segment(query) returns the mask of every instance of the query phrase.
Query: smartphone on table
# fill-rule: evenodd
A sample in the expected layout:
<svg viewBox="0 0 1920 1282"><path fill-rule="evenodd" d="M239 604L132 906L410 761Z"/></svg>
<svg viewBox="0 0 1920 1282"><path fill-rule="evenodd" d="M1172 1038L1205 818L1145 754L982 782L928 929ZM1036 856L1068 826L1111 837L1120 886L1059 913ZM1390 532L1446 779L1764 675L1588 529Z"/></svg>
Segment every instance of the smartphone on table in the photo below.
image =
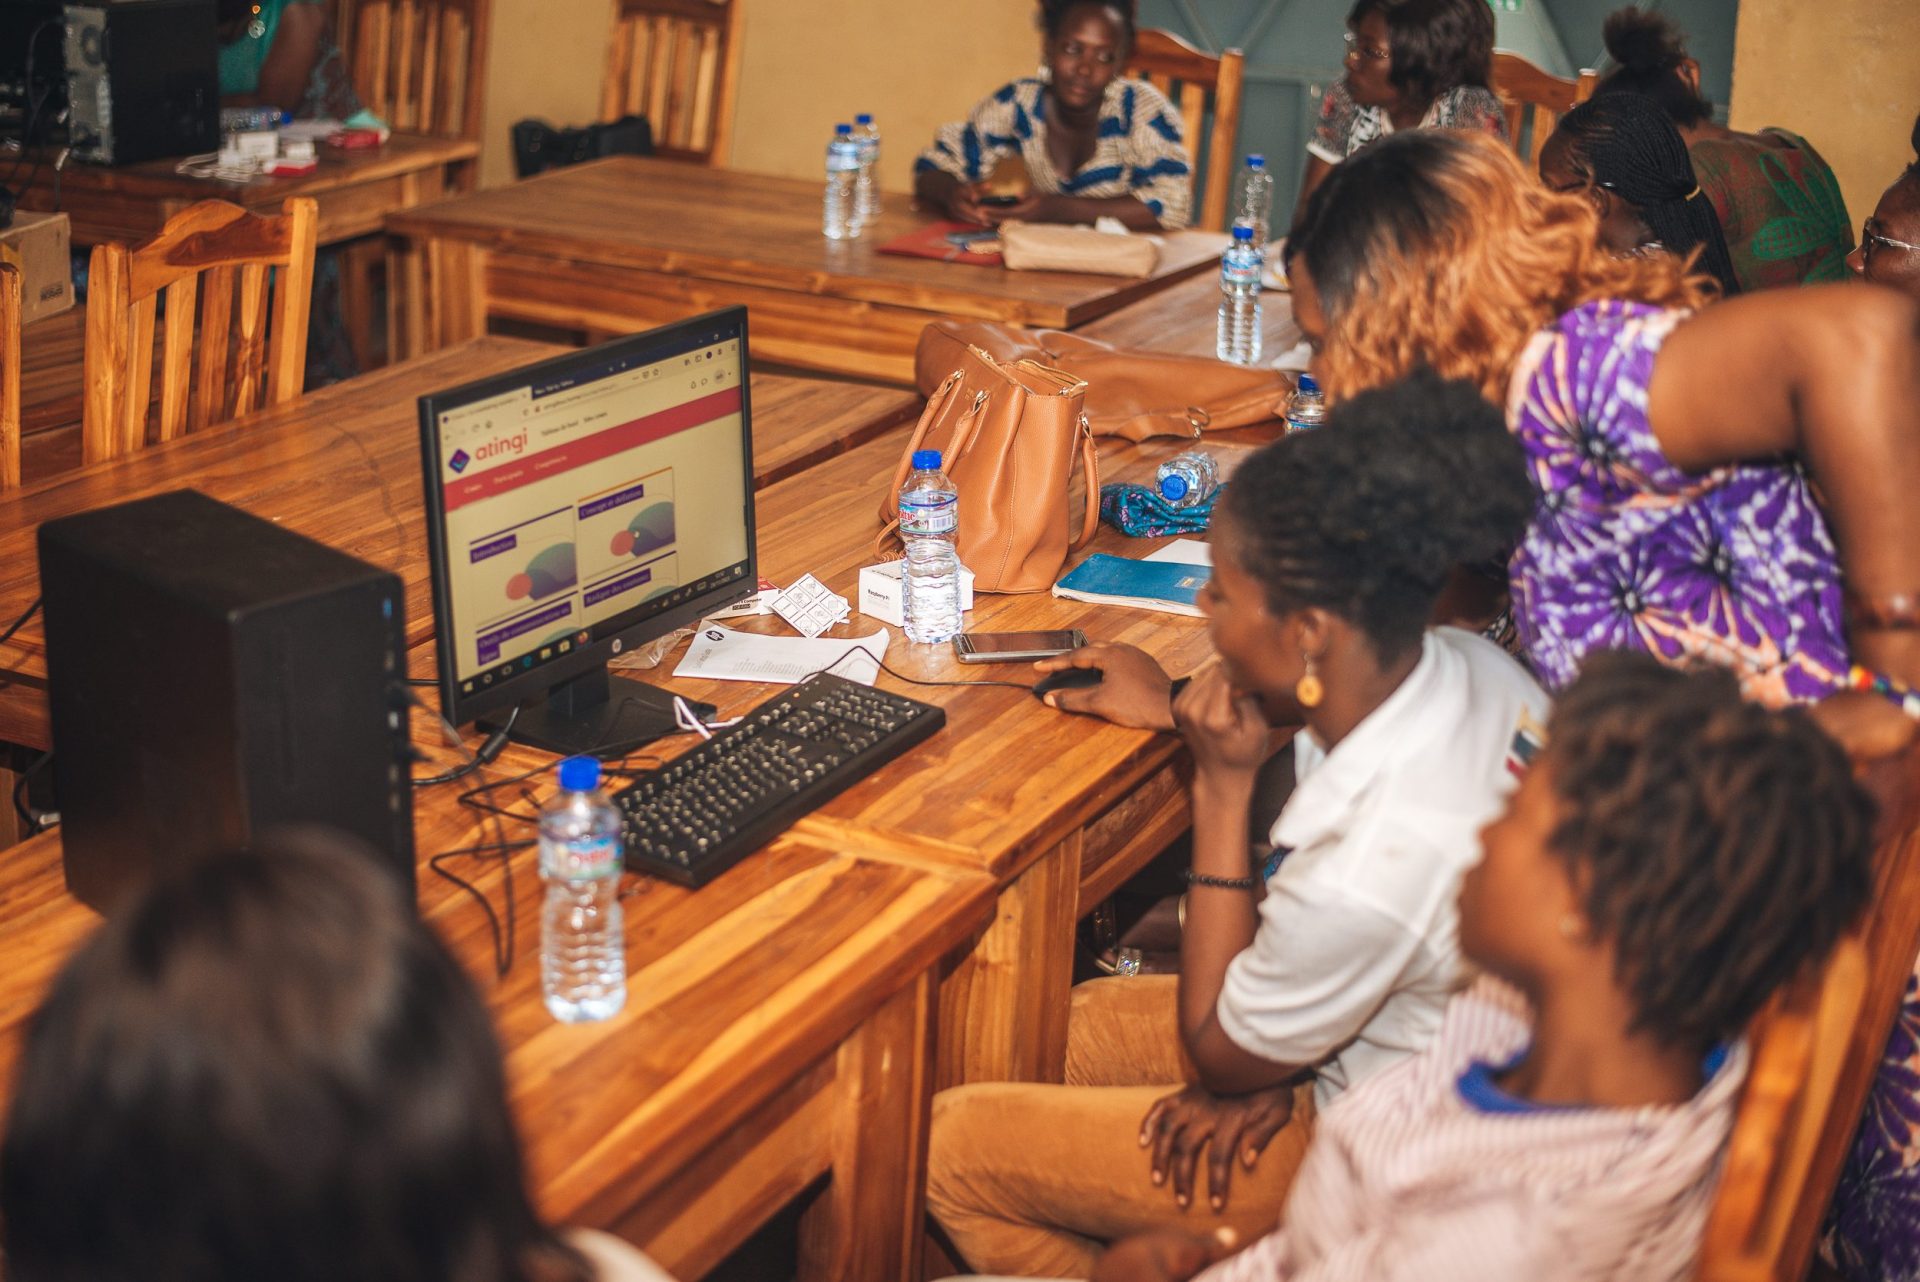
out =
<svg viewBox="0 0 1920 1282"><path fill-rule="evenodd" d="M1084 633L1078 629L1064 630L987 633L963 633L956 636L953 643L957 658L961 663L1027 662L1063 654L1088 644Z"/></svg>

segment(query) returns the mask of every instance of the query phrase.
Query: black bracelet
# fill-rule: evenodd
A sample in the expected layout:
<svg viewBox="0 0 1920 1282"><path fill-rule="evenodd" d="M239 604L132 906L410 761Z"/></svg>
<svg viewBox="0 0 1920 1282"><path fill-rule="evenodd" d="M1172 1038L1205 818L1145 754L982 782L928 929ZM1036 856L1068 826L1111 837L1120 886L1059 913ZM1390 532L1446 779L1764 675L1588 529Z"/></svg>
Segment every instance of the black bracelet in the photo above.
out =
<svg viewBox="0 0 1920 1282"><path fill-rule="evenodd" d="M1191 885L1208 886L1231 890L1254 891L1257 883L1252 877L1236 878L1220 877L1196 872L1188 868L1184 874L1185 880Z"/></svg>

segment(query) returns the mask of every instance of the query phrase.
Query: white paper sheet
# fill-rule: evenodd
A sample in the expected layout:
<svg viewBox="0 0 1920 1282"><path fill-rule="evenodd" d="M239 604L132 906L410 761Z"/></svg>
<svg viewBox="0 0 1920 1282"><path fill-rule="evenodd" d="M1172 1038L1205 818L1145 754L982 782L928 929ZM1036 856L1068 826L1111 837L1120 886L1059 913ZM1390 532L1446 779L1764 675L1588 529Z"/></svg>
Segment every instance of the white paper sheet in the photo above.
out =
<svg viewBox="0 0 1920 1282"><path fill-rule="evenodd" d="M1141 559L1148 561L1169 562L1207 566L1211 565L1210 545L1204 542L1181 538Z"/></svg>
<svg viewBox="0 0 1920 1282"><path fill-rule="evenodd" d="M675 676L790 684L821 671L831 670L835 674L870 686L878 675L878 661L884 658L890 637L884 627L865 637L811 639L743 632L710 623L701 626L674 672Z"/></svg>

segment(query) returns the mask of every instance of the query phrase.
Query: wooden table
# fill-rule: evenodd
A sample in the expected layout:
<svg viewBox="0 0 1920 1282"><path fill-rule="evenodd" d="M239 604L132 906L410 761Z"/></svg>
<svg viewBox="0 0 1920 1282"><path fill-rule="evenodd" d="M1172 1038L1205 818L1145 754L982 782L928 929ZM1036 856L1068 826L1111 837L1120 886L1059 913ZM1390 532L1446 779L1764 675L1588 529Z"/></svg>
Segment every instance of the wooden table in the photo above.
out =
<svg viewBox="0 0 1920 1282"><path fill-rule="evenodd" d="M296 196L314 197L319 207L318 243L325 245L378 232L387 214L438 199L465 188L479 152L478 142L396 133L378 150L346 152L321 146L318 171L306 177L257 177L242 183L176 174L176 160L166 159L116 167L71 163L60 177L59 207L71 217L73 243L82 247L110 240L133 242L154 235L171 215L200 200L221 199L263 212L277 212L284 199ZM45 173L18 201L24 210L50 211L56 206L52 177Z"/></svg>
<svg viewBox="0 0 1920 1282"><path fill-rule="evenodd" d="M1172 285L1165 290L1098 319L1081 328L1080 334L1122 347L1181 355L1215 357L1217 344L1217 312L1222 298L1218 276L1205 272ZM1268 290L1262 294L1262 358L1270 361L1297 345L1303 337L1293 318L1290 293Z"/></svg>
<svg viewBox="0 0 1920 1282"><path fill-rule="evenodd" d="M829 242L820 233L820 185L807 181L692 167L669 161L623 157L551 172L518 183L395 214L386 221L394 253L388 279L401 283L390 325L402 352L418 352L476 336L496 317L578 329L619 331L647 327L733 303L749 305L755 353L765 358L801 367L911 382L913 349L926 322L944 316L983 318L1040 327L1074 328L1214 267L1226 238L1207 232L1169 233L1159 269L1145 280L1063 273L1020 272L880 254L876 246L923 224L897 195L876 226L855 242Z"/></svg>
<svg viewBox="0 0 1920 1282"><path fill-rule="evenodd" d="M491 336L321 390L294 402L118 460L70 472L0 498L0 628L18 616L39 595L35 531L46 520L180 487L193 487L399 573L407 587L409 638L423 642L432 631L431 587L426 546L416 398L422 394L509 370L568 349ZM908 391L832 380L754 373L751 379L757 485L770 484L883 432L918 413L920 400ZM0 650L0 741L41 748L47 744L43 633L36 617Z"/></svg>
<svg viewBox="0 0 1920 1282"><path fill-rule="evenodd" d="M1128 729L1053 711L1018 689L914 685L881 673L878 685L946 709L946 729L804 818L793 830L826 844L858 845L924 866L984 872L1001 889L992 924L942 984L940 1085L977 1080L1060 1080L1063 1069L1074 922L1189 827L1185 750L1175 736ZM809 573L854 600L858 568L872 561L873 510L908 434L903 428L762 492L756 499L761 574L780 584ZM970 631L1082 628L1092 640L1128 642L1149 650L1175 675L1192 670L1212 653L1202 619L1069 601L1041 594L980 595L965 624ZM909 676L935 680L1034 679L1026 665L966 666L953 661L949 647L910 646L895 628L885 662ZM1190 441L1165 438L1144 443L1101 441L1102 479L1140 480ZM672 678L670 658L654 681L714 703L727 718L769 697L771 686ZM1224 456L1245 452L1278 435L1275 424L1208 435L1206 446ZM1169 541L1128 539L1103 525L1089 550L1141 557ZM858 613L827 636L861 637L884 625ZM786 632L777 620L748 619L736 627Z"/></svg>
<svg viewBox="0 0 1920 1282"><path fill-rule="evenodd" d="M568 1026L555 1023L542 1005L537 954L540 889L531 850L513 852L513 896L518 923L511 969L497 979L487 915L462 891L424 867L426 857L489 840L494 828L455 803L456 787L438 787L417 796L421 914L453 948L485 995L505 1049L512 1102L526 1142L530 1180L540 1209L551 1221L619 1232L683 1279L701 1276L785 1204L828 1177L802 1219L802 1277L817 1282L918 1278L937 964L981 926L994 896L986 879L921 868L791 834L699 894L649 880L630 879L624 901L630 994L624 1011L603 1025ZM63 890L58 831L15 846L0 868L0 1093L10 1087L25 1021L57 968L98 919ZM458 857L452 867L503 910L505 893L498 859ZM492 773L503 777L541 759L509 753Z"/></svg>

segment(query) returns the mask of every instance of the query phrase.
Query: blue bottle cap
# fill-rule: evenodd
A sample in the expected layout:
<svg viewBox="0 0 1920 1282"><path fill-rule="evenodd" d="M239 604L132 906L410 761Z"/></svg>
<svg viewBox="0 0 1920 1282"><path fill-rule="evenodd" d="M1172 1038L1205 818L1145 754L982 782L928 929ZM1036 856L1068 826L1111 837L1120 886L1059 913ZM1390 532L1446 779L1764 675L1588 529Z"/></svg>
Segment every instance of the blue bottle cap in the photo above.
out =
<svg viewBox="0 0 1920 1282"><path fill-rule="evenodd" d="M1308 394L1318 395L1321 391L1315 379L1309 374L1302 372L1299 376L1297 384L1297 391Z"/></svg>
<svg viewBox="0 0 1920 1282"><path fill-rule="evenodd" d="M601 766L598 760L589 756L574 756L561 761L558 770L558 781L562 790L572 792L593 791L598 785L601 774Z"/></svg>
<svg viewBox="0 0 1920 1282"><path fill-rule="evenodd" d="M845 123L841 123L835 125L835 132L836 136L847 136L851 134L852 130L852 125Z"/></svg>
<svg viewBox="0 0 1920 1282"><path fill-rule="evenodd" d="M1189 492L1190 486L1186 478L1178 473L1171 473L1160 478L1159 485L1163 497L1172 502L1178 502Z"/></svg>
<svg viewBox="0 0 1920 1282"><path fill-rule="evenodd" d="M1265 169L1265 163L1264 155L1259 153L1251 153L1247 155L1246 160L1248 167L1255 169Z"/></svg>
<svg viewBox="0 0 1920 1282"><path fill-rule="evenodd" d="M871 125L875 119L871 113L860 113L855 118L856 124L863 126Z"/></svg>
<svg viewBox="0 0 1920 1282"><path fill-rule="evenodd" d="M1236 223L1232 228L1232 236L1235 241L1252 241L1255 230L1250 226L1243 223Z"/></svg>
<svg viewBox="0 0 1920 1282"><path fill-rule="evenodd" d="M923 449L915 451L911 457L911 468L916 471L925 471L938 470L942 464L942 456L940 451Z"/></svg>

